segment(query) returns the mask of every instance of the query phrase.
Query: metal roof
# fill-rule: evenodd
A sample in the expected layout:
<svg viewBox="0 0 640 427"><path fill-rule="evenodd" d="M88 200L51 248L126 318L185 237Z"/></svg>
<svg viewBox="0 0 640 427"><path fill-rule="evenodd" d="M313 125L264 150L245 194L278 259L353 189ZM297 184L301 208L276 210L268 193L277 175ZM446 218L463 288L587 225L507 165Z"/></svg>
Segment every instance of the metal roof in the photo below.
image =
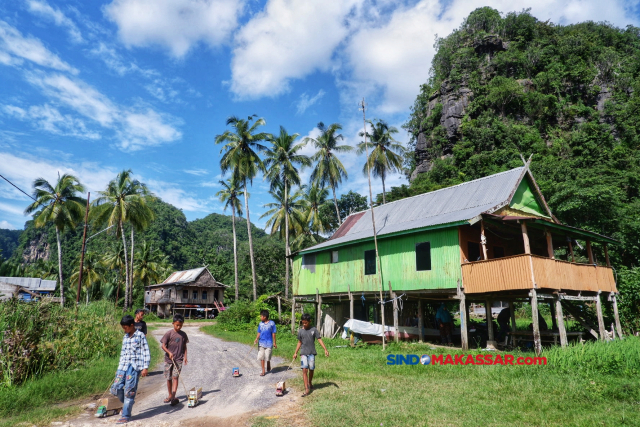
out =
<svg viewBox="0 0 640 427"><path fill-rule="evenodd" d="M194 282L207 267L200 267L202 268L190 269L192 270L178 271L173 273L161 284L177 284Z"/></svg>
<svg viewBox="0 0 640 427"><path fill-rule="evenodd" d="M374 208L377 237L383 237L388 234L470 220L485 212L491 212L508 203L527 169L521 167L439 190L388 203ZM370 210L353 214L346 219L331 239L299 252L307 253L357 240L373 237L373 231Z"/></svg>
<svg viewBox="0 0 640 427"><path fill-rule="evenodd" d="M20 286L26 288L33 292L54 292L56 289L56 280L45 280L38 278L14 277L0 277L0 282Z"/></svg>

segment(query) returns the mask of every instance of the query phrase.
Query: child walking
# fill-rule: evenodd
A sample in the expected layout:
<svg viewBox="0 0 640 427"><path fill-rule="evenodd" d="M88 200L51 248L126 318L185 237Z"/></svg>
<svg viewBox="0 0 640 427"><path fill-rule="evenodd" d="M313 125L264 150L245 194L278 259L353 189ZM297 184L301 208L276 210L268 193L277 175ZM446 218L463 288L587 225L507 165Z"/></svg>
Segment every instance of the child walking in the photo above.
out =
<svg viewBox="0 0 640 427"><path fill-rule="evenodd" d="M123 403L123 407L121 417L117 422L119 424L124 424L130 421L132 409L137 391L139 376L147 377L150 360L150 353L147 340L144 334L136 329L134 325L134 318L128 314L122 318L120 323L124 333L119 364L117 370L115 379L110 389L111 394L117 397Z"/></svg>
<svg viewBox="0 0 640 427"><path fill-rule="evenodd" d="M277 348L276 341L276 331L277 333L275 322L269 319L269 310L261 310L260 315L261 321L258 326L256 339L254 341L254 345L259 342L258 360L261 361L262 372L259 376L265 376L265 362L266 360L267 367L266 371L270 373L271 367L270 361L271 359L272 348Z"/></svg>
<svg viewBox="0 0 640 427"><path fill-rule="evenodd" d="M299 350L301 354L301 365L305 387L305 393L302 394L302 397L308 396L313 388L312 382L315 368L315 358L316 354L315 341L316 338L325 351L325 356L329 358L329 353L320 336L319 332L316 328L311 326L311 315L304 313L301 319L303 328L299 329L297 337L298 341L296 349L293 356L294 361L296 358Z"/></svg>
<svg viewBox="0 0 640 427"><path fill-rule="evenodd" d="M187 353L187 344L189 341L186 333L181 330L184 323L184 317L178 313L173 316L173 329L166 332L161 340L162 349L165 353L164 376L167 381L168 396L163 403L170 403L175 406L179 401L176 396L179 378L183 365L188 364Z"/></svg>

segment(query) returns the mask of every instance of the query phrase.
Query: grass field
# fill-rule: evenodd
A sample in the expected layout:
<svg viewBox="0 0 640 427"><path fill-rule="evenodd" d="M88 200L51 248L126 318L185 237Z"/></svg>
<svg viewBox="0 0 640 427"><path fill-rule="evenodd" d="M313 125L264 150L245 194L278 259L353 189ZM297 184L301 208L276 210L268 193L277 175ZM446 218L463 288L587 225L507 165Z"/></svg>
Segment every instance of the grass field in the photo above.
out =
<svg viewBox="0 0 640 427"><path fill-rule="evenodd" d="M640 426L640 339L629 337L622 341L607 343L589 343L568 348L547 350L548 364L544 366L406 366L387 365L387 354L420 354L462 353L453 349L435 349L427 344L391 344L384 353L381 346L361 345L355 348L334 348L347 342L340 339L325 339L331 357L325 358L319 345L316 363L315 390L304 402L304 410L311 426L557 426ZM230 332L218 325L202 327L203 331L227 340L251 343L256 335L249 332ZM273 354L290 360L297 343L284 327L278 335L278 348ZM272 421L258 418L255 425L270 426ZM303 389L301 376L291 384L298 390ZM532 353L509 353L516 355L532 356ZM482 352L470 351L473 356Z"/></svg>
<svg viewBox="0 0 640 427"><path fill-rule="evenodd" d="M113 379L118 363L118 358L106 358L92 361L81 368L65 371L48 373L39 378L27 381L20 386L0 389L0 427L7 427L19 425L47 425L52 421L70 415L81 412L82 408L71 403L95 394L103 394ZM150 347L152 366L159 361L162 353L156 339L149 338L148 342Z"/></svg>

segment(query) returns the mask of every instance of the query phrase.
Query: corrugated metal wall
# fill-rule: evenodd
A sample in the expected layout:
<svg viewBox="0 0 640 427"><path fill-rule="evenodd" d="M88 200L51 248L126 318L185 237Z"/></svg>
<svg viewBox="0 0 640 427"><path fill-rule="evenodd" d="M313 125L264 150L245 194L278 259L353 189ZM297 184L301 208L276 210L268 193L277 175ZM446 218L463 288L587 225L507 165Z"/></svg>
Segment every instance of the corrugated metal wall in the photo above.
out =
<svg viewBox="0 0 640 427"><path fill-rule="evenodd" d="M447 228L382 239L378 240L384 284L384 291L388 291L388 280L395 291L429 289L455 288L460 277L460 259L457 228ZM339 248L339 263L330 263L330 250L316 253L316 268L314 273L302 268L302 255L297 255L294 261L293 285L294 295L306 295L315 294L317 288L320 293L332 293L347 292L349 283L353 292L378 291L380 286L379 275L364 275L364 251L375 249L373 241ZM422 242L431 242L431 271L416 271L415 245Z"/></svg>

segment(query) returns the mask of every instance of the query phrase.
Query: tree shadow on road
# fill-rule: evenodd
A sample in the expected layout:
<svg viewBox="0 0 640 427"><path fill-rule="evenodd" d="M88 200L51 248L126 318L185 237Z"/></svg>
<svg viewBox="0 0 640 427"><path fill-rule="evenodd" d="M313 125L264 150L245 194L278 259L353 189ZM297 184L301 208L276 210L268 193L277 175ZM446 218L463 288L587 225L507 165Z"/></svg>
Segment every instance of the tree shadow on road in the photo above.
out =
<svg viewBox="0 0 640 427"><path fill-rule="evenodd" d="M336 383L332 382L323 382L325 383L313 384L313 390L316 390L332 386L336 388L340 388L339 387Z"/></svg>

